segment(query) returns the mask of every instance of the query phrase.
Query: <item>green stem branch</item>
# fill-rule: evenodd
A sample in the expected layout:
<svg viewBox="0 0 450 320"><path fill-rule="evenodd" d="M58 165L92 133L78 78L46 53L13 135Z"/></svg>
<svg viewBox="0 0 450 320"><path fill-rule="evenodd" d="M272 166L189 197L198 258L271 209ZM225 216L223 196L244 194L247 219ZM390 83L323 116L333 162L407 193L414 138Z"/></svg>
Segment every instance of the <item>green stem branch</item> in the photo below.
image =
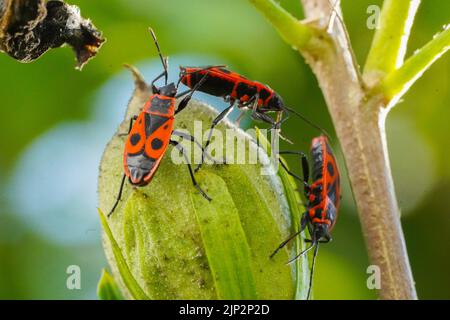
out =
<svg viewBox="0 0 450 320"><path fill-rule="evenodd" d="M378 28L373 39L372 45L367 58L364 75L365 79L369 84L402 65L405 54L410 33L414 18L421 0L385 0L383 4L382 10L378 24Z"/></svg>
<svg viewBox="0 0 450 320"><path fill-rule="evenodd" d="M411 57L398 69L393 71L385 77L380 86L380 88L387 100L394 104L400 99L403 94L407 92L417 79L419 79L426 70L446 52L450 49L450 28L448 25L445 30L436 35L431 41L418 51Z"/></svg>
<svg viewBox="0 0 450 320"><path fill-rule="evenodd" d="M402 229L387 152L384 128L383 100L378 96L368 98L364 84L359 76L359 70L353 58L352 47L341 19L335 19L325 33L326 23L333 10L340 12L339 3L334 9L331 0L301 0L307 20L316 22L317 32L300 52L312 69L317 78L330 112L344 156L371 262L380 268L382 287L379 292L381 299L417 299Z"/></svg>
<svg viewBox="0 0 450 320"><path fill-rule="evenodd" d="M447 28L416 54L403 64L408 39L414 17L420 2L419 0L385 0L381 16L380 27L375 36L365 67L364 82L359 75L359 69L354 60L351 45L342 19L328 19L334 10L340 13L340 4L329 0L301 0L306 18L316 25L308 24L311 32L303 31L299 32L289 26L296 26L302 23L293 21L294 18L270 0L249 0L272 22L286 41L299 49L316 76L329 109L344 156L371 263L380 267L382 286L379 293L381 299L417 299L414 283L400 220L400 216L389 161L385 131L386 108L394 105L398 100L423 73L428 67L449 49L450 37L450 28ZM331 21L331 26L326 26L326 21ZM284 15L287 21L282 21ZM302 46L295 45L302 42Z"/></svg>

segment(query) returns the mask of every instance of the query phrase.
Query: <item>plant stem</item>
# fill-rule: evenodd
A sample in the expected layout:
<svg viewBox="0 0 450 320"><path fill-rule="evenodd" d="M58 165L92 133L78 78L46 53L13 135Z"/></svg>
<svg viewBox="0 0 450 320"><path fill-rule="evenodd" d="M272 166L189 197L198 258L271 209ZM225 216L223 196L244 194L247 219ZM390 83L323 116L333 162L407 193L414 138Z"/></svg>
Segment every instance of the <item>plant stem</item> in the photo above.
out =
<svg viewBox="0 0 450 320"><path fill-rule="evenodd" d="M360 79L353 75L360 73L348 57L353 56L351 45L345 35L345 26L337 20L329 31L333 41L327 51L318 59L316 53L313 57L308 51L302 53L310 65L318 80L328 106L342 148L368 251L371 263L380 267L381 273L381 286L379 293L380 299L413 299L417 298L400 221L400 214L398 209L388 157L385 136L383 99L378 95L369 100L366 99L366 94ZM307 18L326 16L330 14L331 8L328 0L302 0Z"/></svg>
<svg viewBox="0 0 450 320"><path fill-rule="evenodd" d="M381 82L380 88L388 101L394 101L390 104L393 104L401 98L401 97L429 67L447 51L450 49L450 28L448 25L445 30L438 34L427 44L406 61L403 66L387 75L385 79Z"/></svg>
<svg viewBox="0 0 450 320"><path fill-rule="evenodd" d="M364 72L365 80L370 83L373 83L386 74L401 66L406 52L408 39L415 15L420 4L420 0L385 0L383 6L377 30L375 34L369 54L367 58Z"/></svg>
<svg viewBox="0 0 450 320"><path fill-rule="evenodd" d="M449 49L450 41L450 31L448 27L421 50L402 65L413 19L419 5L420 0L388 0L384 2L380 28L376 34L368 57L363 81L351 47L345 26L341 19L329 19L332 15L333 9L340 13L339 0L301 0L307 20L311 22L307 26L314 30L303 46L297 47L315 74L327 103L344 156L371 262L381 269L381 287L378 295L383 299L417 299L414 283L405 244L389 161L385 133L385 120L389 110L431 64ZM274 2L268 0L250 1L267 16L287 42L292 45L298 31L279 19L273 19L287 14L278 6L262 5ZM297 37L305 41L304 32L300 31ZM265 12L269 9L272 11L279 10L283 12ZM327 26L327 21L331 21L331 25ZM297 25L290 20L289 24Z"/></svg>
<svg viewBox="0 0 450 320"><path fill-rule="evenodd" d="M346 30L340 19L335 19L326 34L325 28L333 9L332 3L328 0L301 0L307 20L316 22L317 28L316 35L309 39L309 43L299 50L316 75L328 106L344 156L371 262L381 269L381 286L379 293L381 299L413 299L417 298L400 221L400 214L397 204L387 152L384 123L386 115L383 96L375 95L368 98L354 57ZM288 30L278 27L278 20L268 19L274 24L285 39L295 38L295 30ZM335 8L339 13L340 7L338 3Z"/></svg>

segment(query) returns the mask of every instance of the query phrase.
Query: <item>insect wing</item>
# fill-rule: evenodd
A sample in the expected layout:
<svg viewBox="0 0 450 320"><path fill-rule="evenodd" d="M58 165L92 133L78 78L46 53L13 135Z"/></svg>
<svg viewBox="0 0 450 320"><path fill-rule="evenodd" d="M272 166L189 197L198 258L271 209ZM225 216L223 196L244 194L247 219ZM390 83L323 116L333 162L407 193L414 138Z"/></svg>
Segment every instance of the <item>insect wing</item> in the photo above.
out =
<svg viewBox="0 0 450 320"><path fill-rule="evenodd" d="M125 153L131 155L140 153L144 148L145 143L147 139L146 135L145 124L145 114L143 111L134 122L130 132L127 139L125 147Z"/></svg>
<svg viewBox="0 0 450 320"><path fill-rule="evenodd" d="M326 184L326 192L327 198L331 203L327 207L329 211L328 214L332 223L330 231L336 221L339 210L340 204L341 193L340 182L340 174L337 165L336 159L327 140L325 139L324 162L323 173Z"/></svg>
<svg viewBox="0 0 450 320"><path fill-rule="evenodd" d="M171 134L173 130L173 118L168 118L156 116L152 116L150 120L154 123L150 125L151 132L149 132L145 145L145 154L150 158L156 159L158 160L163 157L164 154L170 141Z"/></svg>

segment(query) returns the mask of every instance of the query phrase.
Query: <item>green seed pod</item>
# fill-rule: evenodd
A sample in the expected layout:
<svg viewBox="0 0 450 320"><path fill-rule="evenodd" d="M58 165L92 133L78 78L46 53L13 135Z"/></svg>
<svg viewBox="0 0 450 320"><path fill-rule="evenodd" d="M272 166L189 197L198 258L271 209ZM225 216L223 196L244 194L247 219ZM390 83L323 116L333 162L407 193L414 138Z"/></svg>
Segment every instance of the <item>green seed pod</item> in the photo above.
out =
<svg viewBox="0 0 450 320"><path fill-rule="evenodd" d="M172 163L171 154L178 152L169 146L158 170L150 184L144 187L132 187L129 183L125 183L122 199L111 217L107 218L103 213L109 212L117 195L123 172L122 157L126 136L119 134L127 132L130 117L138 113L152 92L136 70L130 67L135 77L136 88L128 107L125 119L107 146L101 162L98 191L100 214L104 231L104 248L115 279L125 298L144 299L284 299L305 298L308 285L307 259L301 259L287 267L288 256L302 249L304 245L298 237L287 250L283 250L271 260L269 256L282 240L298 228L300 212L300 199L295 185L285 172L270 176L261 175L261 164L205 164L196 175L197 180L202 188L213 200L208 202L193 186L186 165ZM193 120L202 121L204 130L208 129L217 112L207 105L194 101L182 112L176 116L175 128L193 132ZM246 140L245 146L247 153L258 147L261 154L266 155L255 143L251 143L248 135L230 123L225 122L217 127L224 133L226 128L232 131L235 135ZM196 148L191 142L184 141L183 146Z"/></svg>

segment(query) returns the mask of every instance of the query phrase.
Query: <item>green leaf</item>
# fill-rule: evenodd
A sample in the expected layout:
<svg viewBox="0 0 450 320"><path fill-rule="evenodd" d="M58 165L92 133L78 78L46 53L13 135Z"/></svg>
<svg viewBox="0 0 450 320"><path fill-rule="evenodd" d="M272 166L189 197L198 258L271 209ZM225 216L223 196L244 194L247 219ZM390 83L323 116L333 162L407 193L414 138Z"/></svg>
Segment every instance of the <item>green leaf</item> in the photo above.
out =
<svg viewBox="0 0 450 320"><path fill-rule="evenodd" d="M281 167L278 173L281 179L290 209L292 225L291 233L295 233L300 227L300 220L302 215L305 210L299 193L297 185L293 177L288 174L286 170ZM293 264L295 267L295 281L296 285L295 296L296 300L306 299L308 290L308 285L309 281L308 274L305 270L309 269L308 257L306 255L300 259L297 259ZM303 238L299 236L294 239L293 251L295 255L302 251L306 248ZM271 153L270 144L265 137L261 134L260 130L256 127L256 133L258 141L268 153ZM281 160L285 163L286 167L288 167L287 163L282 157L278 155Z"/></svg>
<svg viewBox="0 0 450 320"><path fill-rule="evenodd" d="M113 278L106 270L107 269L103 269L102 274L97 287L97 294L100 300L123 300L123 297L118 287Z"/></svg>
<svg viewBox="0 0 450 320"><path fill-rule="evenodd" d="M104 242L105 252L116 280L122 277L123 264L136 281L117 281L125 296L135 282L150 299L292 299L297 297L295 264L287 266L288 250L283 250L272 259L268 258L274 249L288 236L293 225L291 214L281 181L277 175L267 176L261 174L262 167L261 163L230 164L231 155L227 154L227 165L217 165L205 164L195 176L202 189L212 198L210 202L203 198L193 185L185 163L174 161L180 153L170 145L151 183L142 187L133 187L127 181L123 189L122 198L112 216L108 219L109 233L114 233L116 242ZM125 139L122 135L115 134L107 146L100 165L99 188L99 207L109 211L116 198L123 172L123 150ZM185 111L177 114L174 128L187 130L197 136L209 128L213 119L217 116L217 111L199 101L191 101ZM242 148L234 146L234 152L242 156L244 149L246 155L259 153L263 158L267 156L254 142L249 135L225 120L216 127L226 138L225 148L236 139L244 143ZM149 96L148 87L136 69L132 69L136 80L136 89L128 108L126 118L116 133L122 133L128 128L129 118L138 112ZM202 154L190 141L180 141L186 151L195 150ZM116 247L120 247L122 260L116 258ZM210 150L217 144L216 138L210 146Z"/></svg>
<svg viewBox="0 0 450 320"><path fill-rule="evenodd" d="M291 212L294 232L300 229L300 219L305 209L302 204L300 195L297 191L297 186L293 178L283 168L279 172L284 188ZM296 274L296 299L301 300L306 299L307 295L309 279L308 276L308 272L303 271L308 270L309 266L307 255L304 255L302 258L298 259L294 262ZM302 237L299 236L294 239L294 252L297 254L306 248Z"/></svg>
<svg viewBox="0 0 450 320"><path fill-rule="evenodd" d="M136 281L129 269L129 268L122 254L121 250L114 237L109 227L108 222L100 209L98 211L101 221L102 226L109 240L119 272L123 281L128 289L133 298L137 300L147 300L149 299Z"/></svg>
<svg viewBox="0 0 450 320"><path fill-rule="evenodd" d="M221 192L221 196L215 199L214 204L206 203L201 195L191 195L197 219L200 228L202 239L216 286L217 294L219 299L258 299L251 268L251 254L240 219L239 214L231 196L227 191L226 185L223 179L218 176L212 175L208 175L207 184L208 191L218 194L215 191Z"/></svg>

